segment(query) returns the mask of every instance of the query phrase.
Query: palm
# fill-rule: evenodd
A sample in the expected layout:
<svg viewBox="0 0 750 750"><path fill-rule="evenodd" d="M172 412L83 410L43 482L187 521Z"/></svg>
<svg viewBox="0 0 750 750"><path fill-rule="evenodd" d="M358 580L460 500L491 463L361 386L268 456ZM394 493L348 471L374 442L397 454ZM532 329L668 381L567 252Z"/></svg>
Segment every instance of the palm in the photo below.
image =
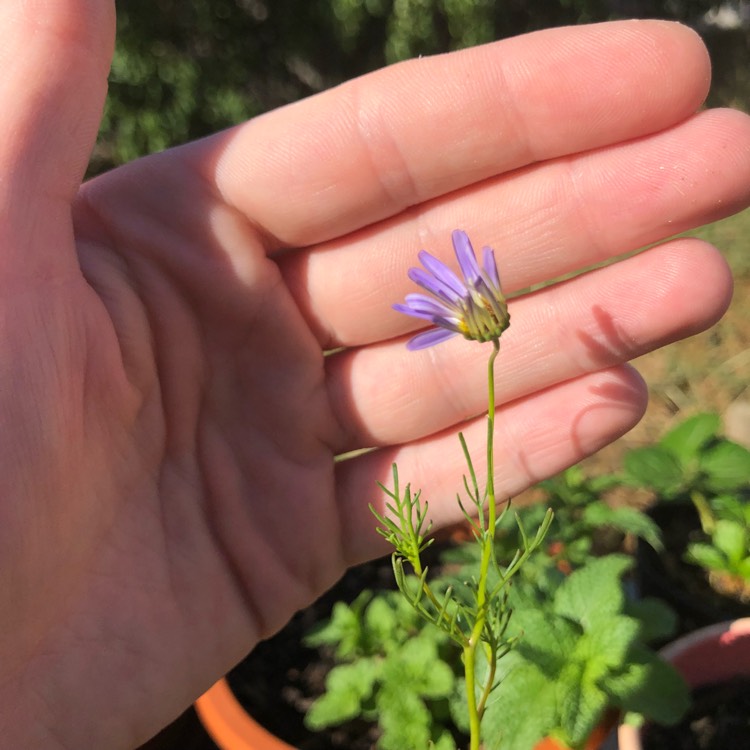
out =
<svg viewBox="0 0 750 750"><path fill-rule="evenodd" d="M142 741L351 564L381 551L367 505L397 459L403 475L424 489L439 524L457 516L453 495L462 464L454 436L460 423L470 443L483 434L482 348L459 340L418 356L403 349L409 322L387 311L410 288L405 273L421 245L446 256L450 230L458 226L497 249L506 290L512 292L643 245L745 204L748 172L747 121L729 113L690 117L703 95L705 59L694 39L678 28L646 25L567 31L396 68L194 145L141 161L72 191L97 120L97 93L82 105L48 46L68 55L82 82L77 91L100 91L109 50L94 41L107 4L69 0L43 22L58 29L29 50L17 49L20 65L6 83L6 101L22 100L19 119L0 119L0 163L10 177L0 185L3 248L0 406L7 445L0 458L4 491L0 505L0 654L9 687L0 687L0 721L13 747L128 747ZM726 268L710 247L674 243L570 283L513 301L498 372L498 493L511 494L595 450L633 424L643 407L643 388L622 361L709 324L721 313L730 293ZM42 96L22 97L30 72L46 85ZM586 59L602 61L604 48L611 63L592 81ZM365 446L378 449L340 464L333 455ZM45 106L70 126L48 130ZM497 98L487 101L486 81L503 79ZM435 92L435 80L461 82L456 91ZM503 75L466 77L467 71L498 71L502 60ZM725 161L721 175L706 171L719 157ZM544 90L551 69L562 82ZM31 731L12 717L28 712ZM641 103L644 88L661 94Z"/></svg>

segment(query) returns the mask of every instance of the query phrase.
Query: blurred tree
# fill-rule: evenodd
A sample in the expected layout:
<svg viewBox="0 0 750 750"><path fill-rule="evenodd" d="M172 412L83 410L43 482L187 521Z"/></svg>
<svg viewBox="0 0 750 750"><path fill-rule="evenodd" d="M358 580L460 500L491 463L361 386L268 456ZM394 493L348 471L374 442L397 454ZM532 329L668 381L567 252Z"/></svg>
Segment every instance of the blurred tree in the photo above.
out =
<svg viewBox="0 0 750 750"><path fill-rule="evenodd" d="M110 94L100 135L91 164L91 173L209 133L392 62L422 54L432 54L546 27L627 17L700 18L714 3L709 0L306 0L129 0L118 3L118 41L110 79ZM747 49L745 32L740 40Z"/></svg>

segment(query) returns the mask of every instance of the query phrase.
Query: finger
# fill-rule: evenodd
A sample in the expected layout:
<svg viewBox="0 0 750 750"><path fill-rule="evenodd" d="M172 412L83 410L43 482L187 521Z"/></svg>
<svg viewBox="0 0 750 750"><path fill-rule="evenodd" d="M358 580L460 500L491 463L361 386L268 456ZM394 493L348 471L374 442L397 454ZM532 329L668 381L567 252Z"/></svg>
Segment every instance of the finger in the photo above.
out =
<svg viewBox="0 0 750 750"><path fill-rule="evenodd" d="M423 247L455 267L449 235L454 228L465 229L478 247L489 245L495 249L504 290L511 293L597 263L735 212L750 202L750 117L734 111L716 110L703 113L678 126L655 135L588 153L541 164L432 202L398 218L300 254L291 254L279 261L302 310L324 346L358 345L399 335L416 326L413 320L389 311L390 305L415 288L405 273Z"/></svg>
<svg viewBox="0 0 750 750"><path fill-rule="evenodd" d="M106 90L106 81L113 41L114 6L106 0L3 0L0 9L0 62L3 72L0 82L0 98L4 103L0 115L0 222L3 240L3 270L7 272L14 261L27 273L34 273L38 266L52 273L58 260L69 263L73 260L72 250L67 258L61 251L61 244L70 238L53 221L68 216L70 203L85 170L98 126ZM41 250L34 254L29 252L32 243Z"/></svg>
<svg viewBox="0 0 750 750"><path fill-rule="evenodd" d="M552 475L598 450L634 426L643 414L647 400L646 388L636 372L626 366L617 369L591 374L505 406L497 411L495 427L495 494L499 501L515 495L542 479ZM402 486L410 482L413 491L422 490L422 499L429 503L430 517L438 528L461 517L455 494L462 491L462 476L468 472L455 430L400 447L380 450L339 463L337 467L337 490L344 521L342 537L348 563L354 564L387 552L387 548L375 532L376 524L367 503L384 513L386 497L377 489L377 482L392 488L391 466L396 461ZM464 425L463 430L480 482L483 487L487 468L484 456L487 426L485 417Z"/></svg>
<svg viewBox="0 0 750 750"><path fill-rule="evenodd" d="M608 144L665 128L694 112L706 95L710 74L707 54L696 33L671 22L627 22L548 30L448 55L414 60L395 65L263 117L198 146L191 153L226 200L264 229L278 244L289 246L305 245L342 235L432 198L529 163Z"/></svg>
<svg viewBox="0 0 750 750"><path fill-rule="evenodd" d="M708 327L724 313L731 297L732 277L722 257L714 248L697 240L677 240L624 261L514 300L510 303L511 327L502 335L500 355L496 365L496 403L507 403L597 370L620 364L651 350ZM445 429L481 414L486 408L486 347L458 338L421 352L407 351L402 338L379 345L344 351L326 359L331 400L348 441L340 450L408 442Z"/></svg>

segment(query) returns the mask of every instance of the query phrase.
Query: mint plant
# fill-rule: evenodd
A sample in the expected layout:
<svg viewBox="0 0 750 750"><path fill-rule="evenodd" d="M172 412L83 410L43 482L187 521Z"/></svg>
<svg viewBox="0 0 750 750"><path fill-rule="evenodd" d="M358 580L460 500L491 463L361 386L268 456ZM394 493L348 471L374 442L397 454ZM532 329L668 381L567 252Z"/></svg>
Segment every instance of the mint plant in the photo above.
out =
<svg viewBox="0 0 750 750"><path fill-rule="evenodd" d="M421 555L429 544L428 506L408 484L401 489L397 466L393 466L393 488L381 487L388 497L385 514L372 510L381 525L378 530L394 547L393 564L398 588L419 615L440 629L460 648L464 672L465 695L471 750L479 750L482 720L495 680L499 660L510 651L515 639L506 637L511 610L507 607L509 582L542 541L551 521L551 513L547 515L534 536L530 538L519 521L521 546L507 565L500 565L495 555L495 538L499 520L494 482L495 363L500 347L500 337L510 324L507 303L503 294L493 250L485 246L480 267L468 237L463 231L455 230L452 239L462 278L436 258L423 250L419 255L423 268L411 268L408 276L430 294L408 294L404 304L393 305L396 310L434 325L409 340L407 347L418 351L457 335L482 343L492 343L487 366L487 395L486 479L482 487L463 436L459 436L468 471L463 480L464 497L458 496L458 503L474 534L480 558L476 577L459 592L451 588L439 593L432 585ZM416 574L417 586L409 586L406 565Z"/></svg>
<svg viewBox="0 0 750 750"><path fill-rule="evenodd" d="M517 647L499 664L494 691L484 717L485 750L528 750L544 737L553 737L565 747L579 750L610 707L622 711L630 721L639 722L645 717L667 725L678 721L690 702L687 687L678 673L645 645L649 639L671 635L675 625L673 613L656 600L643 600L635 604L627 603L621 579L633 562L625 555L610 555L594 560L567 576L555 590L541 590L525 580L518 582L508 597L514 612L508 635L520 637Z"/></svg>
<svg viewBox="0 0 750 750"><path fill-rule="evenodd" d="M704 567L717 590L736 595L739 599L750 602L750 503L734 496L720 496L713 499L711 504L712 520L707 541L690 543L687 548L685 559L689 562Z"/></svg>
<svg viewBox="0 0 750 750"><path fill-rule="evenodd" d="M313 647L327 646L333 648L337 663L328 674L325 693L312 704L305 718L306 725L315 731L359 717L378 723L380 731L379 747L383 750L403 750L407 748L426 748L431 745L438 750L456 750L449 704L458 694L460 665L446 633L438 628L425 626L416 611L398 592L386 591L375 594L365 590L351 604L337 603L329 620L310 633L305 640L306 645Z"/></svg>

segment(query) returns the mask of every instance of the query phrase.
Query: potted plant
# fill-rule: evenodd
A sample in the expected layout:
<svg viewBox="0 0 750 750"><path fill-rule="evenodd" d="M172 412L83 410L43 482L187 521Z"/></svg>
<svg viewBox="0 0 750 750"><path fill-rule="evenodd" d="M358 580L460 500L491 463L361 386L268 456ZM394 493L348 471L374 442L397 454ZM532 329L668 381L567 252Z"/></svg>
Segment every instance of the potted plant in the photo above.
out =
<svg viewBox="0 0 750 750"><path fill-rule="evenodd" d="M656 501L649 513L662 530L664 550L658 551L644 545L639 546L639 581L643 592L666 599L677 611L681 620L681 631L686 632L711 623L740 617L747 612L747 588L750 572L748 534L750 487L750 451L719 435L720 420L717 414L699 414L686 420L668 432L657 444L631 450L624 458L624 482L651 491Z"/></svg>
<svg viewBox="0 0 750 750"><path fill-rule="evenodd" d="M396 585L420 627L403 628L409 617L383 595L356 599L343 617L354 629L341 628L335 619L316 636L334 647L340 662L328 675L328 693L309 708L308 721L317 726L372 713L380 724L379 746L384 750L456 749L455 732L442 724L440 709L467 733L469 749L522 748L550 737L566 748L581 749L609 704L632 711L649 711L668 722L681 705L658 702L657 697L680 697L680 678L641 644L642 624L625 613L620 579L627 566L625 557L607 557L571 573L550 597L543 585L529 594L527 608L509 585L543 542L553 517L548 510L534 534L529 534L519 515L514 516L517 546L505 561L497 553L498 534L509 507L496 494L494 479L495 362L500 352L500 338L511 322L493 251L485 246L480 264L465 232L454 230L452 240L461 276L425 250L418 255L422 267L410 269L409 277L429 294L410 294L395 310L433 324L408 341L407 347L417 351L458 335L487 346L487 427L484 451L485 476L480 480L464 436L458 433L467 468L457 500L469 527L477 558L471 577L448 584L432 579L423 556L432 544L427 503L408 484L401 486L395 464L391 487L380 485L386 499L371 507L383 537L392 545ZM535 720L531 725L520 722L509 733L502 692L516 682L529 701L517 712ZM451 664L442 660L441 646L451 644L462 675L458 682ZM558 686L541 701L535 693L540 677ZM649 688L662 682L670 688L643 699ZM548 602L548 622L539 619L543 600ZM525 610L519 626L510 615ZM458 694L463 710L452 710ZM557 651L551 644L556 641L565 646Z"/></svg>
<svg viewBox="0 0 750 750"><path fill-rule="evenodd" d="M389 589L390 576L365 579L364 584L377 586L377 590L356 594L363 583L360 573L354 582L348 585L345 579L333 596L332 608L322 608L285 641L304 640L310 647L328 652L333 666L328 692L308 712L307 726L316 730L346 722L354 716L381 717L380 732L386 731L385 747L426 747L427 737L441 748L465 744L461 711L463 697L459 665L444 632L425 625L404 599ZM523 508L518 513L523 528L537 528L544 520L547 505L554 508L556 515L545 543L519 570L520 581L510 600L516 611L546 611L558 586L576 569L593 564L605 538L607 549L619 549L622 535L626 532L659 545L658 530L646 515L634 509L611 509L602 499L602 493L614 483L608 478L588 478L576 467L543 484L544 503ZM227 681L222 681L198 701L197 709L220 747L235 750L287 750L293 746L264 730L250 716L238 717L243 710ZM475 576L481 557L478 546L470 543L450 543L428 549L430 567L438 574L432 586L441 592ZM508 512L500 518L495 554L499 561L509 562L521 543L518 524ZM662 609L645 607L640 639L668 633L672 621ZM615 601L622 602L622 576L628 566L621 561L606 563L616 575L605 575L590 591L593 596L604 595L609 587L617 590ZM605 711L592 729L586 750L596 749L615 718L612 711ZM538 749L560 750L566 746L551 738L539 741ZM381 564L381 573L388 573L390 566ZM409 721L403 721L403 712L408 707ZM241 730L246 736L242 742L237 738ZM585 651L588 637L577 652ZM415 745L408 742L408 737L417 738ZM373 566L364 566L371 576ZM582 579L574 576L572 586ZM369 732L363 722L360 731ZM662 625L647 624L655 619ZM562 680L559 689L567 690Z"/></svg>
<svg viewBox="0 0 750 750"><path fill-rule="evenodd" d="M514 650L501 660L495 688L482 725L486 750L596 748L619 711L639 712L666 722L676 719L687 703L684 686L674 673L645 646L646 639L667 634L674 623L667 610L653 602L627 603L621 580L633 561L619 554L593 560L569 575L535 586L524 577L509 595L514 611L513 636L523 634ZM338 603L330 620L309 636L309 642L334 649L339 662L329 674L328 692L309 708L308 725L317 729L361 715L380 723L378 748L427 748L431 740L436 748L455 748L463 739L457 731L466 727L461 711L463 697L460 670L444 632L422 621L396 592L365 593L350 604ZM237 722L230 717L224 729L235 744L217 744L226 750L289 750L291 746L251 726L244 744L239 744ZM215 702L227 699L227 686L215 688L199 702L198 712L215 711ZM445 578L444 585L468 571L464 569Z"/></svg>
<svg viewBox="0 0 750 750"><path fill-rule="evenodd" d="M658 750L662 748L683 747L738 748L746 746L750 731L750 617L737 620L711 625L684 636L662 649L662 655L677 668L693 691L692 707L680 723L670 728L629 723L623 723L618 730L619 750Z"/></svg>

